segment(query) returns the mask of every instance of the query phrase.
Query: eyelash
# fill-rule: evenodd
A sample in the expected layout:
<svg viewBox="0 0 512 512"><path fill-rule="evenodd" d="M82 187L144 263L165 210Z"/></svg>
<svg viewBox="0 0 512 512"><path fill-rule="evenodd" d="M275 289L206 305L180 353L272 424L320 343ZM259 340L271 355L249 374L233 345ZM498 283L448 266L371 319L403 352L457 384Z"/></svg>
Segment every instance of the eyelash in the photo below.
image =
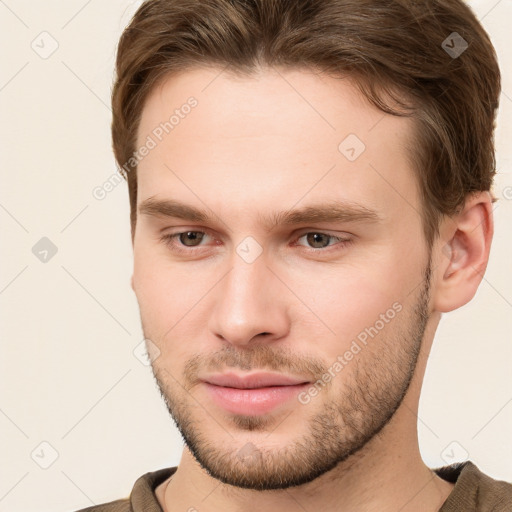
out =
<svg viewBox="0 0 512 512"><path fill-rule="evenodd" d="M165 234L161 237L161 241L169 248L179 254L192 254L201 249L202 245L196 246L190 246L178 245L174 242L178 240L180 235L190 232L202 233L210 237L209 232L197 230L188 230L171 234ZM321 248L316 248L299 245L304 250L309 253L330 252L331 248L337 246L341 248L345 248L353 242L353 239L345 238L320 231L310 231L302 234L294 240L296 242L309 234L318 234L325 235L331 239L338 239L337 243Z"/></svg>

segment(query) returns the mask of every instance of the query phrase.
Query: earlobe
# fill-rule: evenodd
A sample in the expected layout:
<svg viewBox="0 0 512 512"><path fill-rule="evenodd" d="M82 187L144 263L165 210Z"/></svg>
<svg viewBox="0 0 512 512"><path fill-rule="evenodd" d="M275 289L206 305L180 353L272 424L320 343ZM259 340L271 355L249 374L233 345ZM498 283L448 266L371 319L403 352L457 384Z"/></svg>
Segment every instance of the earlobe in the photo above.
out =
<svg viewBox="0 0 512 512"><path fill-rule="evenodd" d="M433 308L440 312L448 312L463 306L473 298L482 280L488 261L493 232L492 199L488 192L480 192L469 196L463 209L460 213L443 221L440 231L440 237L436 246L437 275L435 291L433 293Z"/></svg>

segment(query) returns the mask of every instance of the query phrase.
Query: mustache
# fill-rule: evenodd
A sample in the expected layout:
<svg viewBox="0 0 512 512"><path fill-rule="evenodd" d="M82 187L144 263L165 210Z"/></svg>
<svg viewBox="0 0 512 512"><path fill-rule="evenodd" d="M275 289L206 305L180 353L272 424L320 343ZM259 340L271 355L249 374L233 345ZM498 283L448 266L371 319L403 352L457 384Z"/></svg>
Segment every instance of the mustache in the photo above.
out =
<svg viewBox="0 0 512 512"><path fill-rule="evenodd" d="M316 381L326 372L328 366L316 356L308 354L299 357L294 351L282 347L278 348L267 344L261 344L242 350L229 345L223 347L219 350L210 354L197 354L187 361L183 371L185 388L193 387L201 381L198 377L200 372L220 372L228 370L252 371L256 370L277 372L303 376L309 380Z"/></svg>

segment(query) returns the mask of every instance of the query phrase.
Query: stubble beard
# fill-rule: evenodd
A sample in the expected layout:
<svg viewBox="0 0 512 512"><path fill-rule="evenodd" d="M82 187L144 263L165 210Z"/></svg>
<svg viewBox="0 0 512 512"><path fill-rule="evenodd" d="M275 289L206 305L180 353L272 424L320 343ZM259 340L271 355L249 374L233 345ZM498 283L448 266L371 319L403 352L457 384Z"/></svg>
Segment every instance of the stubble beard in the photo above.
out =
<svg viewBox="0 0 512 512"><path fill-rule="evenodd" d="M415 303L392 320L397 323L390 335L384 331L371 341L373 345L362 350L333 381L344 379L340 396L329 399L320 411L303 421L291 420L294 426L300 423L307 425L305 433L281 447L265 448L263 440L271 440L273 430L282 432L286 427L286 417L278 421L270 415L254 416L231 415L227 424L226 416L206 411L209 405L199 404L167 370L153 363L153 374L168 409L186 445L202 468L210 475L222 482L240 488L264 491L284 489L309 483L358 453L388 424L405 397L414 374L429 315L428 310L431 275L430 258L424 274L424 281ZM231 360L232 365L248 370L252 368L275 367L275 362L268 366L261 363L271 361L273 349L260 344L261 351L239 354ZM318 403L322 399L319 395L312 403ZM307 411L308 405L301 405L297 405ZM220 431L214 436L206 433ZM227 439L220 443L221 436Z"/></svg>

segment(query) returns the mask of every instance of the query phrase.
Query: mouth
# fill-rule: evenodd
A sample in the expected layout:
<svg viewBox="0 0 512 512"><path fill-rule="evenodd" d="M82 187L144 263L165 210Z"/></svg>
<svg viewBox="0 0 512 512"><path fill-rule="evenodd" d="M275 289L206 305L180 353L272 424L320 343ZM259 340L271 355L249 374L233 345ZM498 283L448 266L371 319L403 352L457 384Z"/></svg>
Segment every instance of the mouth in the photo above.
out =
<svg viewBox="0 0 512 512"><path fill-rule="evenodd" d="M267 414L276 408L289 402L312 383L302 378L291 377L280 374L260 373L240 376L230 373L207 376L202 382L208 394L215 404L227 412L234 414L253 416Z"/></svg>

